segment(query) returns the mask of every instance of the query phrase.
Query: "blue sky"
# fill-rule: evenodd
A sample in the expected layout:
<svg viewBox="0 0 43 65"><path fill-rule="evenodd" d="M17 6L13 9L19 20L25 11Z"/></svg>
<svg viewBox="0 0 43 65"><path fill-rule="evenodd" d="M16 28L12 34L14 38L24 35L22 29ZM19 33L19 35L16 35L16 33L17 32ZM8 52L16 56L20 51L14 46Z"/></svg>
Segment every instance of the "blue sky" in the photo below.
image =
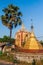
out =
<svg viewBox="0 0 43 65"><path fill-rule="evenodd" d="M26 29L29 31L31 30L30 27L32 22L31 21L31 17L33 19L34 31L35 35L38 37L43 36L43 0L0 0L0 17L3 13L2 9L7 7L9 4L17 5L20 9L21 13L22 11L23 17L22 15L22 20L24 24ZM0 21L0 37L3 37L5 35L9 36L9 29L6 27L2 25L1 20ZM18 30L19 28L20 30L21 26L16 27L18 28L13 28L12 35L13 38L15 34ZM43 39L43 38L39 38L42 39Z"/></svg>

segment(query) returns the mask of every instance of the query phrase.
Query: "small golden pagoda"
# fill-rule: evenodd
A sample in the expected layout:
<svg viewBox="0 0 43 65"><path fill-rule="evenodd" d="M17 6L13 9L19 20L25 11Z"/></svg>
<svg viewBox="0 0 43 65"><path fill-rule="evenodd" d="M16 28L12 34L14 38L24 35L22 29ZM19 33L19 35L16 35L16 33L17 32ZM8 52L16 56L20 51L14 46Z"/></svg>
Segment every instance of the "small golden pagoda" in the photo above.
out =
<svg viewBox="0 0 43 65"><path fill-rule="evenodd" d="M42 45L40 43L36 38L33 31L33 24L31 27L31 32L30 36L26 42L24 46L24 49L42 49Z"/></svg>
<svg viewBox="0 0 43 65"><path fill-rule="evenodd" d="M16 38L15 43L15 45L19 47L22 47L24 40L27 40L26 35L30 36L28 35L30 35L30 31L29 33L25 28L24 24L22 24L22 26L20 30L15 34L15 40Z"/></svg>
<svg viewBox="0 0 43 65"><path fill-rule="evenodd" d="M30 37L26 42L24 46L24 49L42 49L42 45L40 43L36 38L33 32L31 32Z"/></svg>

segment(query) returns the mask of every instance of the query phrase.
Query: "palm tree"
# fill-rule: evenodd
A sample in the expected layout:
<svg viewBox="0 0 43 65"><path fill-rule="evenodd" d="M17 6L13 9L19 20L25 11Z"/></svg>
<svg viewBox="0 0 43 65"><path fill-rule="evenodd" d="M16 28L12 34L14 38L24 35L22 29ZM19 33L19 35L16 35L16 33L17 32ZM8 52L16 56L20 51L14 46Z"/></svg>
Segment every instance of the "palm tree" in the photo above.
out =
<svg viewBox="0 0 43 65"><path fill-rule="evenodd" d="M1 18L3 25L7 26L9 28L10 32L10 39L12 35L12 30L14 26L16 29L17 26L22 24L22 20L21 19L22 13L20 12L18 7L11 4L12 5L8 5L8 7L3 9L2 11L4 12L4 15L1 16Z"/></svg>

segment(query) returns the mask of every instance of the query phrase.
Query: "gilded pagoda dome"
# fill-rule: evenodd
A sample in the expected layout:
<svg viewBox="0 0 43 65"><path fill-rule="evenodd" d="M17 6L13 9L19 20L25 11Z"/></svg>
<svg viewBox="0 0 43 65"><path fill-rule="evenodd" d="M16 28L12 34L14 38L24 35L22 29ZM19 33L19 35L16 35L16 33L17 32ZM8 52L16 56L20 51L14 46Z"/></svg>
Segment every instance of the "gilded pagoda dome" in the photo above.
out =
<svg viewBox="0 0 43 65"><path fill-rule="evenodd" d="M20 30L15 34L15 40L16 38L15 43L15 45L19 47L22 47L24 43L24 40L25 42L30 35L30 31L29 33L25 28L24 24L22 24L22 26ZM27 37L26 38L26 36L27 36Z"/></svg>
<svg viewBox="0 0 43 65"><path fill-rule="evenodd" d="M40 43L36 38L33 32L31 32L30 36L31 37L27 39L29 40L27 40L24 46L24 49L43 49L42 45Z"/></svg>

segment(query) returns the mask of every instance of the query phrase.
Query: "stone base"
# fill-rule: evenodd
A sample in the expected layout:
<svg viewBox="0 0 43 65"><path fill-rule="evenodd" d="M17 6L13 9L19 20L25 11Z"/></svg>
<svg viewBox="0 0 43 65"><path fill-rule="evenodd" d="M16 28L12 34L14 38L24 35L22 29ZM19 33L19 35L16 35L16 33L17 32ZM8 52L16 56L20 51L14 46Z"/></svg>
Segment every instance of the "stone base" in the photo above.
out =
<svg viewBox="0 0 43 65"><path fill-rule="evenodd" d="M36 53L23 53L21 52L19 53L20 52L16 53L16 56L17 60L29 62L27 63L30 63L34 60L32 59L39 60L43 59L43 53L38 53L40 54Z"/></svg>

